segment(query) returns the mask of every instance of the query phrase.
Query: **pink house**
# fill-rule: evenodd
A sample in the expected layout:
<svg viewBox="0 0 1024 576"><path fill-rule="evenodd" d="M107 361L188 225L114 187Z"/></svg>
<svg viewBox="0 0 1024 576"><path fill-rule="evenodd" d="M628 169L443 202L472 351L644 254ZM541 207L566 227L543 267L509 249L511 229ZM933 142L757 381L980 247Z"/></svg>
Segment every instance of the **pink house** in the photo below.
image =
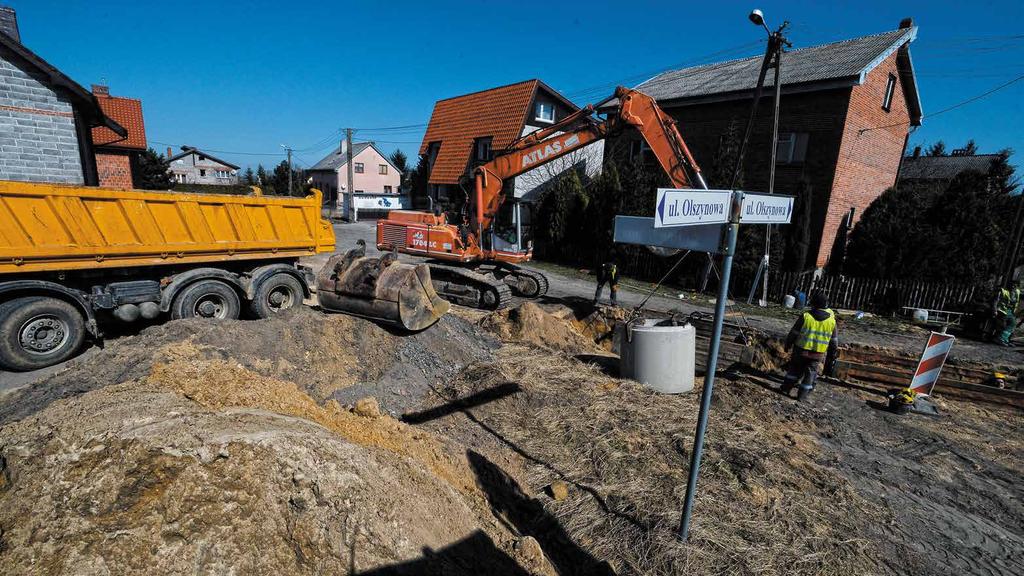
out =
<svg viewBox="0 0 1024 576"><path fill-rule="evenodd" d="M353 186L355 193L355 206L361 210L386 211L392 209L405 207L400 196L401 173L372 142L362 142L353 144ZM325 204L333 208L340 207L344 195L348 193L347 186L348 178L347 155L343 147L338 147L307 171L312 177L312 185L323 192Z"/></svg>

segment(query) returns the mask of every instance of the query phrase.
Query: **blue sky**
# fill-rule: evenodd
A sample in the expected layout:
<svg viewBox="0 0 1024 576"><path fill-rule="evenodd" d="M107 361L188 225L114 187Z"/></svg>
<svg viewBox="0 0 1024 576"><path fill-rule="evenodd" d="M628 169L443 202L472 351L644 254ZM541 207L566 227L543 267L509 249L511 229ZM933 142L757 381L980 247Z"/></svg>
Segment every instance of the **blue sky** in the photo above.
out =
<svg viewBox="0 0 1024 576"><path fill-rule="evenodd" d="M24 44L84 85L106 81L112 94L142 98L149 143L159 151L185 144L226 152L221 156L242 165L275 165L284 155L281 143L296 148L299 165L316 163L338 141L342 126L361 128L355 138L377 141L386 152L399 147L413 158L422 137L423 127L381 131L375 128L426 124L435 100L537 76L580 104L600 100L618 83L633 85L663 69L763 53L763 33L745 19L750 8L761 7L771 25L789 19L794 48L895 29L902 17L912 16L921 30L912 48L925 112L925 124L911 136L911 145L943 139L951 149L974 137L984 153L1011 146L1024 156L1024 79L984 99L933 118L928 115L1024 75L1024 32L1019 1L843 2L603 2L335 2L205 1L0 0L17 10Z"/></svg>

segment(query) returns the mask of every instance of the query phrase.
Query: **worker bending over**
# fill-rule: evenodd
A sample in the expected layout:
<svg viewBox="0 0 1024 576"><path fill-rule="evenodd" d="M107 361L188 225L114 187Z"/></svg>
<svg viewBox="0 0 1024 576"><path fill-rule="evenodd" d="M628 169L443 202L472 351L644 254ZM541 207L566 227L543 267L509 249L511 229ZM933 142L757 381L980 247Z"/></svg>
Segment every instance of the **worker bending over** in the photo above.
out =
<svg viewBox="0 0 1024 576"><path fill-rule="evenodd" d="M999 335L999 343L1004 346L1011 346L1011 339L1016 326L1017 310L1020 304L1021 298L1020 280L1012 282L1011 288L1002 288L999 292L996 304L996 314L1002 318L1002 329Z"/></svg>
<svg viewBox="0 0 1024 576"><path fill-rule="evenodd" d="M611 305L617 306L618 275L617 270L617 265L613 262L606 262L601 265L597 272L597 287L595 292L593 304L596 305L600 298L601 293L605 284L609 285Z"/></svg>
<svg viewBox="0 0 1024 576"><path fill-rule="evenodd" d="M810 310L803 313L794 324L786 339L786 348L792 351L781 391L788 396L793 387L799 383L798 401L804 401L813 389L817 375L828 352L838 345L835 314L827 305L825 294L817 290L810 297Z"/></svg>

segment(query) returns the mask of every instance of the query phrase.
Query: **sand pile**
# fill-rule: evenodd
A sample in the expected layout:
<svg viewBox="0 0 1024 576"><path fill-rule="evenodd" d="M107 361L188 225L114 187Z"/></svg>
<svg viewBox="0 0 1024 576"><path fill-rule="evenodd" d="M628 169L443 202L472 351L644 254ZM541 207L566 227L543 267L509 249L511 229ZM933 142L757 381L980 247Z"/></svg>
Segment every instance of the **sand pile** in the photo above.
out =
<svg viewBox="0 0 1024 576"><path fill-rule="evenodd" d="M228 345L244 335L228 326L189 322L122 340L58 377L5 400L7 424L0 428L0 562L6 574L65 573L85 574L146 573L345 574L349 573L554 574L537 542L513 533L494 517L485 494L478 487L488 459L383 414L374 399L362 399L350 410L331 399L321 405L302 385L269 375L294 358L294 343L282 340L278 361L259 363L257 342L272 340L257 329L236 359ZM269 321L276 333L294 334L295 318ZM378 344L387 343L391 335L360 326ZM187 323L191 337L169 341ZM440 365L443 360L421 351L423 361ZM324 333L345 334L329 320ZM115 384L110 378L142 374ZM128 357L132 366L117 364ZM361 320L341 320L357 326Z"/></svg>
<svg viewBox="0 0 1024 576"><path fill-rule="evenodd" d="M593 340L578 329L569 309L564 307L553 313L532 302L527 301L514 308L496 311L486 316L480 321L480 325L492 332L502 341L522 343L549 349L570 352L579 352L594 351L596 347Z"/></svg>
<svg viewBox="0 0 1024 576"><path fill-rule="evenodd" d="M303 306L268 320L211 322L198 319L177 321L147 328L137 335L112 341L99 353L74 362L71 369L48 379L44 384L16 392L12 400L0 406L0 424L20 418L24 414L57 399L111 384L146 378L155 364L172 361L184 352L189 358L228 359L261 376L294 382L320 404L332 398L345 405L367 396L376 396L384 410L397 415L415 406L433 383L449 379L468 364L489 359L497 343L486 331L454 315L445 315L432 329L413 335L400 335L365 320L340 314L324 314Z"/></svg>

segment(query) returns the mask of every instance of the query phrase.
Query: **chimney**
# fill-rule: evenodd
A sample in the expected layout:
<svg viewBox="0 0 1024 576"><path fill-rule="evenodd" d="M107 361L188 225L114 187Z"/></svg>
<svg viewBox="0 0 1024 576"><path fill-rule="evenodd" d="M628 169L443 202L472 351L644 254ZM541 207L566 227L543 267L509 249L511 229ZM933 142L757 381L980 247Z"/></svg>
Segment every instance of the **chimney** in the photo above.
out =
<svg viewBox="0 0 1024 576"><path fill-rule="evenodd" d="M916 146L913 151L913 158L919 158L921 155L922 150L921 146Z"/></svg>
<svg viewBox="0 0 1024 576"><path fill-rule="evenodd" d="M105 85L93 84L91 88L94 95L101 96L105 96L109 97L109 87Z"/></svg>
<svg viewBox="0 0 1024 576"><path fill-rule="evenodd" d="M899 29L907 29L913 27L914 23L912 17L908 17L901 20L899 24Z"/></svg>
<svg viewBox="0 0 1024 576"><path fill-rule="evenodd" d="M167 148L167 154L166 158L169 159L172 157L172 149L169 145Z"/></svg>
<svg viewBox="0 0 1024 576"><path fill-rule="evenodd" d="M17 22L16 13L14 9L6 6L0 6L0 33L3 33L20 43L20 34Z"/></svg>

